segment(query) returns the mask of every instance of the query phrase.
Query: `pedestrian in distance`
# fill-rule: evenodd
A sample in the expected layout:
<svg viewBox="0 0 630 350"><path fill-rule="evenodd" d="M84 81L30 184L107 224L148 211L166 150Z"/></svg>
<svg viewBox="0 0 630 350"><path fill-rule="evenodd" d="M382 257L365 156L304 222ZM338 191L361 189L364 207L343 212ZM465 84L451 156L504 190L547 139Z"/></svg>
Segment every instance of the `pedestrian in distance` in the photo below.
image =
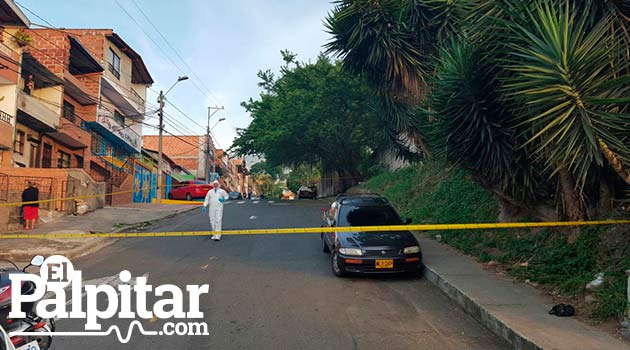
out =
<svg viewBox="0 0 630 350"><path fill-rule="evenodd" d="M38 219L39 207L39 191L32 182L29 181L26 189L22 193L22 200L23 218L25 222L25 230L35 229L35 223Z"/></svg>
<svg viewBox="0 0 630 350"><path fill-rule="evenodd" d="M208 212L212 232L222 232L223 209L224 203L229 197L228 193L220 187L220 182L215 180L213 183L213 188L209 190L205 198L202 208L202 212ZM221 234L214 234L211 239L218 242L221 238Z"/></svg>

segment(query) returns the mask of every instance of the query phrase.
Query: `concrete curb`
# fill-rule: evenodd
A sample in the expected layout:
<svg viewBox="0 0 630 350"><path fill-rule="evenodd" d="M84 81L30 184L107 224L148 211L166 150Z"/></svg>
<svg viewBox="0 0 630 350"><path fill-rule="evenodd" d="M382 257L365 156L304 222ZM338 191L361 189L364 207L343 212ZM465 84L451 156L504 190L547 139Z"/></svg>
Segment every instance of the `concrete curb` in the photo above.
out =
<svg viewBox="0 0 630 350"><path fill-rule="evenodd" d="M62 255L70 259L74 259L88 255L111 245L118 241L121 238L94 238L92 241L67 251L57 251L52 254L48 253L45 255ZM10 260L14 262L26 262L31 260L33 256L38 254L37 249L32 252L28 252L24 251L20 252L0 253L0 259ZM198 208L194 207L180 210L159 219L153 221L152 224L190 212ZM144 226L145 222L141 222L113 230L111 233L119 233L125 231L132 230Z"/></svg>
<svg viewBox="0 0 630 350"><path fill-rule="evenodd" d="M423 272L423 276L435 285L447 295L451 299L456 302L470 315L484 326L513 346L517 350L545 350L522 335L518 333L501 320L496 318L492 313L479 303L453 285L445 278L437 273L430 266L425 264Z"/></svg>

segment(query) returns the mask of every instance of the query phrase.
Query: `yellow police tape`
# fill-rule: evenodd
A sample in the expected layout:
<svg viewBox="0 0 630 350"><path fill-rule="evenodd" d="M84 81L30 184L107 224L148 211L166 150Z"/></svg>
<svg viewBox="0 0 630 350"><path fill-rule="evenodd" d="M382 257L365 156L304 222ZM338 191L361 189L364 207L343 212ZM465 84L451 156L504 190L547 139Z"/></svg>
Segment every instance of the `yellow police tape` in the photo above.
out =
<svg viewBox="0 0 630 350"><path fill-rule="evenodd" d="M56 239L79 238L121 238L144 237L172 237L195 236L205 236L217 234L232 235L290 234L295 234L333 232L380 232L403 231L429 231L452 230L468 230L514 228L557 227L597 225L611 225L630 224L630 220L604 220L602 221L580 221L546 222L500 223L454 224L425 224L409 225L375 226L333 227L291 228L267 229L235 230L228 230L220 232L205 231L177 232L152 232L130 233L105 233L83 234L61 233L39 234L0 234L0 239Z"/></svg>

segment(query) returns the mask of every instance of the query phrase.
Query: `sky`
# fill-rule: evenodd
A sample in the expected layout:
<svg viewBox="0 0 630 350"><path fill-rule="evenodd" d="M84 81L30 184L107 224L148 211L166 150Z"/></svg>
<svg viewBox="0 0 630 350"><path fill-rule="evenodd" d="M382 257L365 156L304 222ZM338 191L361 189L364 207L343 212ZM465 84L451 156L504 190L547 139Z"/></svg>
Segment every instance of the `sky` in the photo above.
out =
<svg viewBox="0 0 630 350"><path fill-rule="evenodd" d="M190 80L179 82L166 99L199 124L192 122L167 103L165 112L196 134L205 134L208 106L225 106L224 110L217 112L209 123L211 127L221 118L226 118L212 129L216 147L228 149L236 135L236 128L246 128L252 117L239 105L243 101L258 97L260 91L256 74L260 70L270 69L277 71L282 64L280 50L287 49L296 53L301 61L315 60L329 36L324 30L322 21L333 6L330 1L322 0L136 0L69 0L58 1L37 0L16 0L33 23L53 26L67 28L111 28L141 55L155 82L148 94L147 103L156 104L158 90L166 90L182 75L190 76ZM175 128L167 123L165 130L175 134L190 133L180 125ZM177 52L173 51L138 9L139 7ZM154 128L144 127L143 134L157 134ZM149 117L144 122L157 125L157 120ZM119 7L124 7L131 17Z"/></svg>

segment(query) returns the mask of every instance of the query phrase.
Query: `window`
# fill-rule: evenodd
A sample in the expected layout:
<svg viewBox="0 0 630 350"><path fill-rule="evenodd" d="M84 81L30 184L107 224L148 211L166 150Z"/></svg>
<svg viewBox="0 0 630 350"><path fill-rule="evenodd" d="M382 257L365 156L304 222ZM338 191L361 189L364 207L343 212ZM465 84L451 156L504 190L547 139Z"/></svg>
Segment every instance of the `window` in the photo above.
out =
<svg viewBox="0 0 630 350"><path fill-rule="evenodd" d="M108 64L109 70L117 79L120 79L120 58L110 47L109 66Z"/></svg>
<svg viewBox="0 0 630 350"><path fill-rule="evenodd" d="M74 106L66 101L64 101L63 106L63 117L68 120L74 123L76 121L75 108Z"/></svg>
<svg viewBox="0 0 630 350"><path fill-rule="evenodd" d="M340 209L338 226L369 226L392 225L401 225L402 221L394 209L389 206L366 206L344 205Z"/></svg>
<svg viewBox="0 0 630 350"><path fill-rule="evenodd" d="M64 151L59 151L58 154L58 158L57 167L60 168L70 168L70 163L71 161L70 154L63 152Z"/></svg>
<svg viewBox="0 0 630 350"><path fill-rule="evenodd" d="M24 154L25 139L26 137L25 132L17 130L16 138L14 144L14 149L15 153L22 155Z"/></svg>
<svg viewBox="0 0 630 350"><path fill-rule="evenodd" d="M113 115L113 119L122 126L126 125L125 124L125 117L117 111L114 111Z"/></svg>
<svg viewBox="0 0 630 350"><path fill-rule="evenodd" d="M105 141L99 136L97 135L93 135L92 138L91 146L91 150L92 154L100 156L107 156L107 145Z"/></svg>
<svg viewBox="0 0 630 350"><path fill-rule="evenodd" d="M42 158L42 168L51 168L52 162L52 145L44 143Z"/></svg>
<svg viewBox="0 0 630 350"><path fill-rule="evenodd" d="M84 166L84 158L81 156L75 155L76 164L76 168L83 168Z"/></svg>

